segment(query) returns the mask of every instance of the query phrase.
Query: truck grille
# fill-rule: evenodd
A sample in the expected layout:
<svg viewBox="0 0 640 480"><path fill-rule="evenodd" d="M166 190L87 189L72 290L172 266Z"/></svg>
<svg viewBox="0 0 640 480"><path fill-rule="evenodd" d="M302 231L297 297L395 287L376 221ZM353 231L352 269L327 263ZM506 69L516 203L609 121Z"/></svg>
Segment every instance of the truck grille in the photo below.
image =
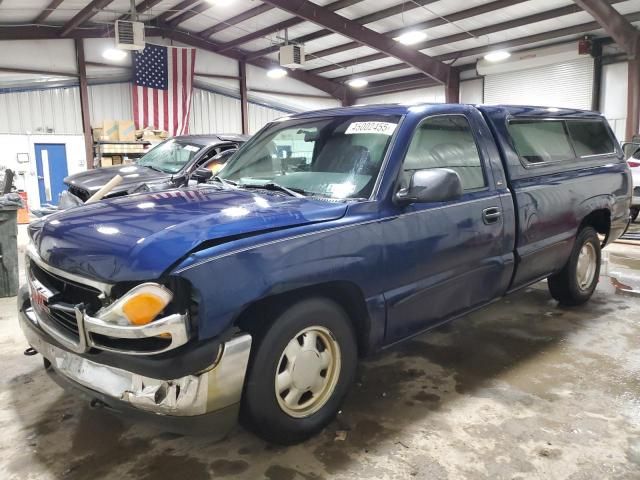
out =
<svg viewBox="0 0 640 480"><path fill-rule="evenodd" d="M54 326L59 332L67 337L76 341L80 338L74 308L79 305L83 305L85 309L91 312L97 311L101 305L99 296L101 292L94 288L79 284L53 274L40 267L33 261L29 261L28 272L28 277L31 284L31 300L32 306L39 316L48 318L50 325ZM38 282L45 288L40 290L36 287Z"/></svg>

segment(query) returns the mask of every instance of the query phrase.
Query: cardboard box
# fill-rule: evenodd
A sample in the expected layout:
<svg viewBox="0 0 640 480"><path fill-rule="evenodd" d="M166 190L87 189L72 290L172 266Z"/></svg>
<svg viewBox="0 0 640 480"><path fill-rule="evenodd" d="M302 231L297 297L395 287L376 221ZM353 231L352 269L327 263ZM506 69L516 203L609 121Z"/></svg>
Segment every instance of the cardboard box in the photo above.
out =
<svg viewBox="0 0 640 480"><path fill-rule="evenodd" d="M135 126L133 120L120 120L117 122L118 126L118 135L120 141L136 141L136 133Z"/></svg>
<svg viewBox="0 0 640 480"><path fill-rule="evenodd" d="M102 167L106 167L114 165L111 157L102 157L101 160L100 164Z"/></svg>
<svg viewBox="0 0 640 480"><path fill-rule="evenodd" d="M114 120L103 120L103 131L102 133L103 141L119 141L118 122Z"/></svg>
<svg viewBox="0 0 640 480"><path fill-rule="evenodd" d="M111 157L112 159L112 164L115 165L121 165L123 162L123 156L117 155L115 155Z"/></svg>
<svg viewBox="0 0 640 480"><path fill-rule="evenodd" d="M92 130L93 139L94 141L98 141L102 140L103 134L103 128L101 127L93 127Z"/></svg>

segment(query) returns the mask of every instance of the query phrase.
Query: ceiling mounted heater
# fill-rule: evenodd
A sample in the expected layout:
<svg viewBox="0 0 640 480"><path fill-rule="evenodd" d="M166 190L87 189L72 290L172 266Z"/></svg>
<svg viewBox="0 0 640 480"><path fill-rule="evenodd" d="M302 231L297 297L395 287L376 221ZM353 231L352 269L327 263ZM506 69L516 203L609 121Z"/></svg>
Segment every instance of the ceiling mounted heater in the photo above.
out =
<svg viewBox="0 0 640 480"><path fill-rule="evenodd" d="M145 35L144 24L145 23L125 20L119 20L115 22L116 48L124 50L143 50L145 47Z"/></svg>

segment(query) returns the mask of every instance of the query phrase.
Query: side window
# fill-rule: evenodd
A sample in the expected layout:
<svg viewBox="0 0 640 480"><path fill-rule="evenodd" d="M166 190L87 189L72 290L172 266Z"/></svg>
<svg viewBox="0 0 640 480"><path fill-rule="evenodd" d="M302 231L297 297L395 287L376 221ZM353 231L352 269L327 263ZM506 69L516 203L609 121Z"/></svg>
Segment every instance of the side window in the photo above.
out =
<svg viewBox="0 0 640 480"><path fill-rule="evenodd" d="M576 152L577 156L581 157L608 154L614 153L615 149L614 143L604 122L599 120L567 120L566 124Z"/></svg>
<svg viewBox="0 0 640 480"><path fill-rule="evenodd" d="M437 168L448 168L457 172L460 176L464 190L471 190L486 187L486 182L478 149L467 119L460 115L428 117L416 128L403 165L404 181L406 185L414 170Z"/></svg>
<svg viewBox="0 0 640 480"><path fill-rule="evenodd" d="M573 159L575 156L567 135L564 122L553 120L517 120L509 122L509 131L518 154L527 162L533 164L548 162L553 162Z"/></svg>

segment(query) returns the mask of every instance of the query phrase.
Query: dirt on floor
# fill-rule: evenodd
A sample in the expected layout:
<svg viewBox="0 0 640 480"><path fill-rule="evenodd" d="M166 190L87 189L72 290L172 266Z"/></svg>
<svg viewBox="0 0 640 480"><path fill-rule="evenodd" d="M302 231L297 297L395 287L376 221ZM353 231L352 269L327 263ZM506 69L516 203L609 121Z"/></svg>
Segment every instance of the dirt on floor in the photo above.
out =
<svg viewBox="0 0 640 480"><path fill-rule="evenodd" d="M27 346L16 323L15 298L0 301L0 479L206 479L211 478L284 480L355 479L640 479L640 269L640 246L617 244L607 248L598 289L590 304L574 309L559 308L547 293L545 281L450 324L406 342L361 363L358 379L337 419L317 437L301 445L287 448L271 445L238 427L225 441L214 443L205 436L183 436L165 433L148 424L136 424L90 408L85 401L64 392L44 374L41 356L26 357L21 354Z"/></svg>

